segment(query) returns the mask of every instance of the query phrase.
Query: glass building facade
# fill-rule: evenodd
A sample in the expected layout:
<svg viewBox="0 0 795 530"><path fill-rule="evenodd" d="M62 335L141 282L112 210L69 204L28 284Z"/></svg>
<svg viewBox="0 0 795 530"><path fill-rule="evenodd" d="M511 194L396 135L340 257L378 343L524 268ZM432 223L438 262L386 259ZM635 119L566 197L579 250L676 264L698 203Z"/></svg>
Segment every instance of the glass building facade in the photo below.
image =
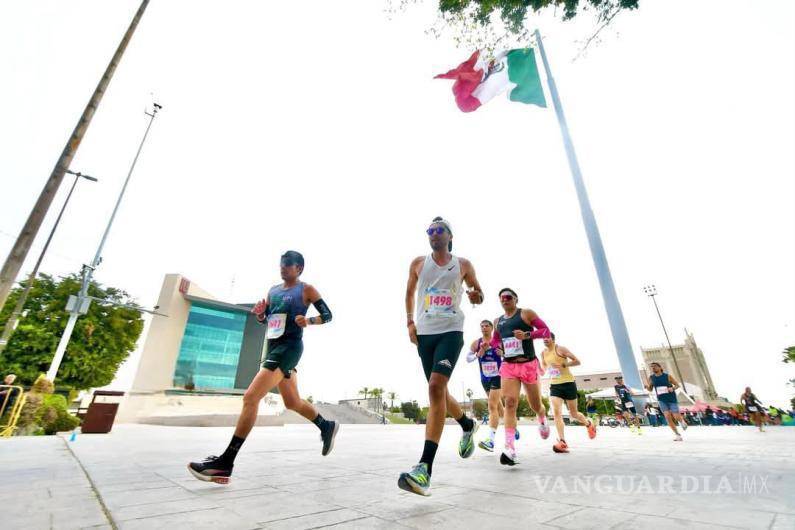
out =
<svg viewBox="0 0 795 530"><path fill-rule="evenodd" d="M247 318L247 313L205 306L195 303L191 307L178 356L174 374L174 387L183 387L192 379L196 389L235 389L235 382Z"/></svg>

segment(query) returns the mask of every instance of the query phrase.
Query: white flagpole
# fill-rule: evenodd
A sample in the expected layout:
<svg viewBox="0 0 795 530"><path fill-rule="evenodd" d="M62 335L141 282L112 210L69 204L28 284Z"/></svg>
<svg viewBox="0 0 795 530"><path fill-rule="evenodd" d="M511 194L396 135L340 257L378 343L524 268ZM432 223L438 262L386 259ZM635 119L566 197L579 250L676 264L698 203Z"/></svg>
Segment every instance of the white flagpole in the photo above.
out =
<svg viewBox="0 0 795 530"><path fill-rule="evenodd" d="M600 285L601 291L621 369L627 385L633 388L643 388L622 311L617 296L599 231L589 200L556 86L544 48L540 32L536 29L534 33L545 71L553 104L560 128L569 165L580 206L580 210Z"/></svg>

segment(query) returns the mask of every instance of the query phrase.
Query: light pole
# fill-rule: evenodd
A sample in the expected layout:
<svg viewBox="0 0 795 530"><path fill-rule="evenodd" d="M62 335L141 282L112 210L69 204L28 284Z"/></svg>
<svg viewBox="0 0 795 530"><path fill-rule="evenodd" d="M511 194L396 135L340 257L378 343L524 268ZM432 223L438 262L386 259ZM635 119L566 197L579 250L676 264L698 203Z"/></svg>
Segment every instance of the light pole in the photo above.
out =
<svg viewBox="0 0 795 530"><path fill-rule="evenodd" d="M73 183L40 254L34 267L29 276L28 281L14 309L8 319L3 329L2 335L0 337L0 354L4 350L15 328L30 291L37 276L39 268L42 262L61 219L79 179L84 178L94 182L98 182L96 178L77 172L66 170L65 172L75 176Z"/></svg>
<svg viewBox="0 0 795 530"><path fill-rule="evenodd" d="M81 290L77 296L71 296L67 305L67 310L70 314L50 367L46 375L47 379L54 382L58 370L75 325L78 315L87 313L91 300L88 292L94 270L98 267L102 259L101 254L111 228L128 185L139 156L155 117L162 106L154 102L152 113L144 112L150 119L129 170L113 211L107 225L94 258L90 265L83 265Z"/></svg>
<svg viewBox="0 0 795 530"><path fill-rule="evenodd" d="M677 361L666 329L656 300L657 291L656 286L652 284L644 287L643 289L644 293L652 299L655 308L661 324L669 349L677 374L681 383L683 392L687 395L687 392L684 379L682 375Z"/></svg>
<svg viewBox="0 0 795 530"><path fill-rule="evenodd" d="M0 270L0 311L3 306L29 251L53 200L85 134L120 61L150 0L142 0L141 4L116 50L56 163L44 187L27 220Z"/></svg>

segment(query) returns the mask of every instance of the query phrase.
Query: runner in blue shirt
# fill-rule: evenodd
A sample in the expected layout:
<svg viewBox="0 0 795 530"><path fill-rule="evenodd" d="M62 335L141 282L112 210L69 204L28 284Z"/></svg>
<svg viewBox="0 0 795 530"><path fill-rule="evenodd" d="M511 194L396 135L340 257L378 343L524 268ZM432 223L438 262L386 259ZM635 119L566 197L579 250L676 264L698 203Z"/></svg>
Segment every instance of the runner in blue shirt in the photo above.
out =
<svg viewBox="0 0 795 530"><path fill-rule="evenodd" d="M467 358L468 363L478 359L482 386L488 397L489 425L489 437L479 442L478 446L486 451L493 452L495 435L500 419L504 413L501 401L501 380L499 372L502 361L502 351L500 347L500 343L493 338L493 324L488 320L484 320L480 323L481 337L472 343Z"/></svg>

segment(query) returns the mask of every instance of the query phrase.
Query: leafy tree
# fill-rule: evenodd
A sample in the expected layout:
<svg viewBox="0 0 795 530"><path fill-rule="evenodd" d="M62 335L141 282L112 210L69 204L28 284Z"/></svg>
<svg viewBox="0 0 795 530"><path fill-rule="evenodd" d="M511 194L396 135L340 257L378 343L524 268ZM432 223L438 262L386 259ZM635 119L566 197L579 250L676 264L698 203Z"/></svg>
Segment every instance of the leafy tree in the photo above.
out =
<svg viewBox="0 0 795 530"><path fill-rule="evenodd" d="M788 363L792 362L795 363L795 346L792 346L785 348L782 353L784 354L783 361L784 363Z"/></svg>
<svg viewBox="0 0 795 530"><path fill-rule="evenodd" d="M439 0L439 9L443 16L461 16L469 19L481 25L488 25L492 23L494 15L498 15L506 28L513 33L521 33L524 29L526 19L529 13L537 13L548 8L559 9L563 20L570 20L583 11L591 10L597 13L602 19L606 19L625 9L637 9L639 0Z"/></svg>
<svg viewBox="0 0 795 530"><path fill-rule="evenodd" d="M637 9L640 0L438 0L439 21L429 31L438 37L448 28L452 29L457 44L479 49L484 48L491 49L512 47L516 45L527 45L532 25L527 21L532 15L551 10L565 21L589 13L594 16L596 27L593 33L587 41L585 47L620 13ZM402 11L412 4L417 4L421 0L389 0L389 11L394 12Z"/></svg>
<svg viewBox="0 0 795 530"><path fill-rule="evenodd" d="M420 416L420 408L415 400L410 402L403 402L400 407L402 412L406 418L412 420L417 421Z"/></svg>
<svg viewBox="0 0 795 530"><path fill-rule="evenodd" d="M127 293L119 289L92 284L89 289L89 295L101 299L92 301L89 311L78 319L57 376L58 385L80 390L107 385L112 381L119 366L131 353L143 329L143 319L136 309L113 304L135 305ZM80 278L75 274L57 279L43 273L35 281L24 307L23 316L0 358L0 373L15 373L22 384L32 384L40 374L48 369L68 319L65 307L69 295L77 294L80 288ZM0 322L5 322L23 290L22 286L13 290L0 316Z"/></svg>
<svg viewBox="0 0 795 530"><path fill-rule="evenodd" d="M586 413L586 405L587 399L586 394L584 390L577 390L577 407L578 411L582 413Z"/></svg>

